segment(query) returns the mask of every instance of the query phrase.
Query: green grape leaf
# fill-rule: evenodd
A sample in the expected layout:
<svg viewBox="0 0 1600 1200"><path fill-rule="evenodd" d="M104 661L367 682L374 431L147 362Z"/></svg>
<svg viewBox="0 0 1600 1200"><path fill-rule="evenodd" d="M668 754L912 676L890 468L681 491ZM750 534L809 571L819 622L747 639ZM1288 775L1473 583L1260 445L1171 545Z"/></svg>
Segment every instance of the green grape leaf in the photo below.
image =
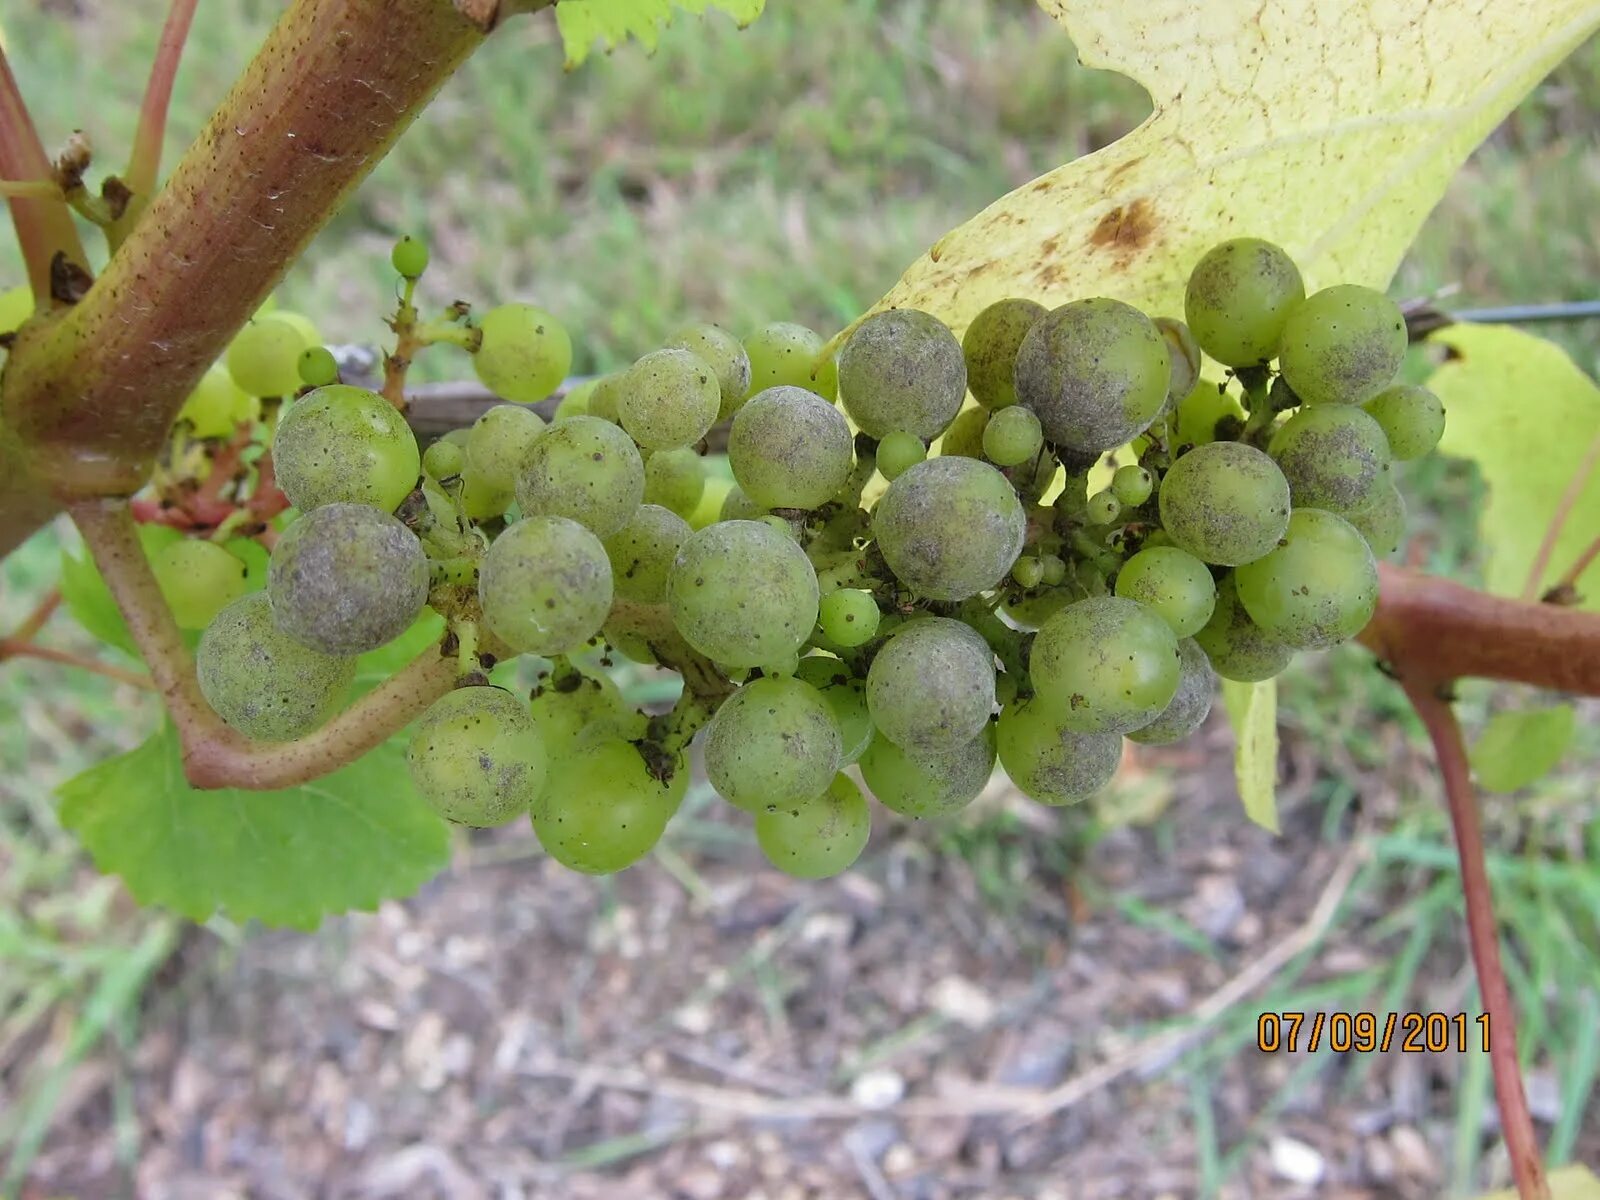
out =
<svg viewBox="0 0 1600 1200"><path fill-rule="evenodd" d="M1551 1200L1600 1200L1600 1179L1587 1167L1580 1165L1570 1165L1549 1172L1548 1181ZM1480 1196L1479 1200L1518 1200L1518 1192L1515 1187Z"/></svg>
<svg viewBox="0 0 1600 1200"><path fill-rule="evenodd" d="M1276 679L1249 684L1222 679L1221 693L1236 738L1235 776L1247 818L1273 833L1280 832L1275 796L1277 774L1278 739L1276 719L1277 699Z"/></svg>
<svg viewBox="0 0 1600 1200"><path fill-rule="evenodd" d="M1576 729L1576 711L1569 703L1554 706L1501 712L1492 716L1471 750L1470 763L1479 786L1490 792L1510 793L1531 785L1556 767L1570 745Z"/></svg>
<svg viewBox="0 0 1600 1200"><path fill-rule="evenodd" d="M1600 447L1600 389L1557 345L1507 326L1456 325L1434 334L1430 340L1447 346L1452 354L1432 375L1428 384L1440 396L1447 413L1441 452L1475 460L1489 489L1480 524L1480 540L1486 555L1485 583L1490 592L1521 595L1545 531L1586 458ZM1571 509L1534 595L1558 580L1600 533L1600 472L1593 470ZM1582 606L1600 612L1600 568L1579 589Z"/></svg>
<svg viewBox="0 0 1600 1200"><path fill-rule="evenodd" d="M1598 0L1341 0L1284 0L1264 8L1257 0L1150 0L1123 4L1094 0L1038 0L1071 36L1085 65L1121 72L1142 85L1153 99L1153 115L1126 137L1015 190L939 240L874 307L919 307L935 314L960 333L979 310L1004 296L1028 296L1051 306L1084 296L1113 296L1156 314L1180 315L1186 273L1211 244L1230 235L1256 234L1282 244L1301 266L1310 288L1344 281L1384 287L1457 167L1522 97L1600 23Z"/></svg>
<svg viewBox="0 0 1600 1200"><path fill-rule="evenodd" d="M699 15L714 7L728 14L743 28L755 20L763 11L765 0L564 0L554 8L564 45L567 70L581 65L597 42L608 52L630 37L636 38L652 52L658 43L660 32L671 20L675 8Z"/></svg>
<svg viewBox="0 0 1600 1200"><path fill-rule="evenodd" d="M355 762L310 784L274 792L192 789L183 776L177 734L169 724L138 748L99 764L65 783L59 791L62 823L76 833L101 871L118 875L141 903L166 907L199 922L219 911L234 920L311 930L329 913L374 909L383 899L408 895L446 865L450 842L449 828L412 789L400 744L392 740Z"/></svg>

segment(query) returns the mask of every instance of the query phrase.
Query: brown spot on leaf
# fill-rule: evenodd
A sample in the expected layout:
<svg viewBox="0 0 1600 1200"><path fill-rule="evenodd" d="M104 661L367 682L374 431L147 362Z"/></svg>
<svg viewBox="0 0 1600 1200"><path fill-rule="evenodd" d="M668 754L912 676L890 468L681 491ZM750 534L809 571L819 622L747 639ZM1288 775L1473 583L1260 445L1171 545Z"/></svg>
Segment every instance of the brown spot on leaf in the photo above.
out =
<svg viewBox="0 0 1600 1200"><path fill-rule="evenodd" d="M1101 219L1090 236L1089 245L1123 254L1129 254L1147 247L1153 240L1158 226L1151 203L1143 198L1138 198L1131 205L1115 207Z"/></svg>

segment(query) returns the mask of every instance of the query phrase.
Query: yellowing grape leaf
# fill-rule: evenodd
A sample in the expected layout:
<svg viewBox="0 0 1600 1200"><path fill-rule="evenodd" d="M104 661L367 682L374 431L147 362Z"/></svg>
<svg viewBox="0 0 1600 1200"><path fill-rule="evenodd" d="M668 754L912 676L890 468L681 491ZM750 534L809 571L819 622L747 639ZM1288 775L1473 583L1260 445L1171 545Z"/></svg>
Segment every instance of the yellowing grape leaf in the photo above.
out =
<svg viewBox="0 0 1600 1200"><path fill-rule="evenodd" d="M1280 832L1275 800L1278 744L1276 721L1276 680L1247 683L1224 680L1221 684L1222 698L1236 737L1235 775L1245 813L1252 821L1274 833Z"/></svg>
<svg viewBox="0 0 1600 1200"><path fill-rule="evenodd" d="M636 38L653 52L661 31L672 20L674 8L701 15L711 8L721 10L734 18L741 28L755 20L762 12L766 0L564 0L556 5L555 14L564 45L567 70L581 65L597 42L608 52L630 37Z"/></svg>
<svg viewBox="0 0 1600 1200"><path fill-rule="evenodd" d="M1584 461L1600 448L1600 389L1558 346L1510 327L1457 325L1435 334L1432 340L1448 346L1454 355L1435 371L1428 383L1445 403L1446 426L1440 450L1476 461L1490 490L1480 522L1488 591L1520 596L1548 525ZM1534 594L1538 595L1561 577L1600 533L1600 470L1593 470L1570 511ZM1600 567L1596 565L1577 584L1583 607L1600 612Z"/></svg>
<svg viewBox="0 0 1600 1200"><path fill-rule="evenodd" d="M914 306L933 312L960 333L977 312L1002 296L1021 295L1052 305L1087 295L1111 295L1157 314L1180 315L1185 274L1210 245L1231 235L1257 235L1279 242L1300 262L1310 287L1349 281L1383 288L1459 164L1528 90L1600 24L1600 0L1140 0L1038 0L1072 35L1084 64L1127 74L1151 93L1155 112L1130 135L1010 193L949 234L913 264L878 306Z"/></svg>

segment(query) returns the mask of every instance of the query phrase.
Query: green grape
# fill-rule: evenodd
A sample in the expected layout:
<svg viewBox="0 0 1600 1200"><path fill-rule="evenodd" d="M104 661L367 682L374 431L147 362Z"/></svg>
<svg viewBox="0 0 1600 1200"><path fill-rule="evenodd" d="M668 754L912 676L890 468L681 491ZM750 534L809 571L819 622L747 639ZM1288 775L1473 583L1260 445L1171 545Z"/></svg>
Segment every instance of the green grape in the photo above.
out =
<svg viewBox="0 0 1600 1200"><path fill-rule="evenodd" d="M1125 508L1135 508L1145 503L1153 493L1154 481L1150 471L1134 463L1117 468L1111 483L1111 491Z"/></svg>
<svg viewBox="0 0 1600 1200"><path fill-rule="evenodd" d="M692 529L698 530L721 519L723 506L728 496L736 487L731 480L707 473L700 499L693 511L686 517Z"/></svg>
<svg viewBox="0 0 1600 1200"><path fill-rule="evenodd" d="M706 467L703 459L691 446L676 449L655 451L645 460L644 502L658 505L686 518L697 509L706 486Z"/></svg>
<svg viewBox="0 0 1600 1200"><path fill-rule="evenodd" d="M658 450L691 446L701 440L717 419L720 405L719 384L714 370L696 354L680 349L662 349L644 355L625 373L618 389L618 412L621 424L642 448Z"/></svg>
<svg viewBox="0 0 1600 1200"><path fill-rule="evenodd" d="M859 760L873 739L875 731L867 704L865 681L854 677L842 661L832 656L813 655L800 659L794 676L815 688L832 710L841 734L841 766L852 764Z"/></svg>
<svg viewBox="0 0 1600 1200"><path fill-rule="evenodd" d="M984 454L992 461L1001 466L1015 466L1027 461L1037 455L1043 444L1042 428L1038 418L1030 409L1013 405L993 414L984 428L982 443Z"/></svg>
<svg viewBox="0 0 1600 1200"><path fill-rule="evenodd" d="M674 512L658 505L646 503L639 506L626 526L603 541L610 562L615 593L621 597L646 603L659 603L665 599L667 578L676 553L692 532L688 524Z"/></svg>
<svg viewBox="0 0 1600 1200"><path fill-rule="evenodd" d="M841 766L842 734L832 708L812 685L799 679L763 677L746 684L723 702L704 733L703 750L707 777L718 793L735 806L751 812L800 803L821 793Z"/></svg>
<svg viewBox="0 0 1600 1200"><path fill-rule="evenodd" d="M993 652L981 636L961 621L940 617L925 617L903 624L875 654L867 676L867 702L875 726L883 736L903 747L925 753L967 742L979 734L988 721L995 705L995 672Z"/></svg>
<svg viewBox="0 0 1600 1200"><path fill-rule="evenodd" d="M548 773L548 755L525 705L508 691L493 686L467 686L450 691L430 705L414 725L408 744L407 763L413 783L437 814L449 821L473 827L495 827L529 812L542 793Z"/></svg>
<svg viewBox="0 0 1600 1200"><path fill-rule="evenodd" d="M333 385L315 390L290 404L281 416L272 444L276 481L293 506L303 512L332 503L366 504L392 513L416 486L421 471L420 456L414 435L396 408L377 393L347 385Z"/></svg>
<svg viewBox="0 0 1600 1200"><path fill-rule="evenodd" d="M363 504L337 503L323 505L304 514L284 531L271 553L267 583L275 621L284 632L307 645L329 654L355 655L378 648L407 630L420 614L428 595L429 570L426 556L416 535L393 516Z"/></svg>
<svg viewBox="0 0 1600 1200"><path fill-rule="evenodd" d="M306 335L305 330L286 313L274 312L253 319L236 334L226 353L227 368L235 383L248 394L260 397L278 397L291 396L300 390L299 358L309 346L320 344L320 338Z"/></svg>
<svg viewBox="0 0 1600 1200"><path fill-rule="evenodd" d="M272 309L271 314L274 318L288 323L300 332L303 347L323 345L323 340L314 322L304 314L284 309Z"/></svg>
<svg viewBox="0 0 1600 1200"><path fill-rule="evenodd" d="M1238 442L1213 442L1198 446L1176 459L1163 478L1158 498L1161 523L1174 543L1205 562L1222 565L1239 565L1256 560L1274 548L1287 527L1290 510L1290 488L1280 468L1263 452Z"/></svg>
<svg viewBox="0 0 1600 1200"><path fill-rule="evenodd" d="M729 668L752 667L777 661L799 650L809 638L818 618L819 594L815 572L803 549L792 539L755 520L723 521L693 533L680 549L668 577L667 598L675 626L691 647Z"/></svg>
<svg viewBox="0 0 1600 1200"><path fill-rule="evenodd" d="M1016 404L1018 399L1014 379L1014 371L1019 349L1028 332L1048 311L1042 304L1023 298L1008 298L993 303L977 314L967 328L961 343L967 370L967 384L974 397L985 409L999 410Z"/></svg>
<svg viewBox="0 0 1600 1200"><path fill-rule="evenodd" d="M1142 744L1170 744L1184 740L1201 727L1210 713L1216 688L1216 675L1205 653L1193 639L1185 638L1179 641L1180 667L1180 682L1172 700L1150 724L1127 734L1129 740Z"/></svg>
<svg viewBox="0 0 1600 1200"><path fill-rule="evenodd" d="M734 414L750 394L751 376L751 361L744 347L731 333L713 323L696 323L681 328L667 343L667 347L691 352L712 369L718 382L720 403L717 420L726 420Z"/></svg>
<svg viewBox="0 0 1600 1200"><path fill-rule="evenodd" d="M620 424L619 406L626 371L618 371L601 376L594 380L587 402L587 415L604 420L614 425Z"/></svg>
<svg viewBox="0 0 1600 1200"><path fill-rule="evenodd" d="M239 388L224 365L219 363L210 367L197 384L179 412L179 419L190 422L194 436L202 438L231 437L241 423L253 422L259 416L259 401Z"/></svg>
<svg viewBox="0 0 1600 1200"><path fill-rule="evenodd" d="M1353 405L1305 406L1272 434L1267 450L1288 480L1293 506L1318 508L1343 514L1366 506L1377 488L1389 477L1390 447L1380 426L1365 410Z"/></svg>
<svg viewBox="0 0 1600 1200"><path fill-rule="evenodd" d="M1153 323L1165 342L1169 353L1171 372L1166 399L1162 412L1170 411L1194 389L1200 378L1201 360L1201 349L1189 326L1179 320L1163 317L1155 317Z"/></svg>
<svg viewBox="0 0 1600 1200"><path fill-rule="evenodd" d="M552 415L552 420L559 421L573 416L589 415L589 402L598 385L598 379L590 379L577 384L568 390L562 397Z"/></svg>
<svg viewBox="0 0 1600 1200"><path fill-rule="evenodd" d="M755 521L766 515L766 511L752 501L736 484L728 490L724 498L720 509L719 518L723 522L739 520Z"/></svg>
<svg viewBox="0 0 1600 1200"><path fill-rule="evenodd" d="M1290 663L1294 651L1258 627L1239 602L1233 575L1229 574L1217 582L1216 604L1210 622L1194 635L1194 640L1206 654L1214 670L1223 678L1239 682L1260 682L1281 674Z"/></svg>
<svg viewBox="0 0 1600 1200"><path fill-rule="evenodd" d="M1366 508L1349 514L1345 517L1365 538L1375 557L1384 558L1394 554L1400 547L1404 539L1407 520L1407 511L1404 499L1391 480L1378 485Z"/></svg>
<svg viewBox="0 0 1600 1200"><path fill-rule="evenodd" d="M306 386L315 388L336 384L339 380L339 373L337 361L331 351L324 346L318 345L309 347L302 352L297 363L297 369L302 383Z"/></svg>
<svg viewBox="0 0 1600 1200"><path fill-rule="evenodd" d="M1173 370L1167 344L1147 316L1127 304L1104 298L1092 298L1063 305L1039 320L1024 339L1016 363L1015 378L1018 400L1039 415L1046 440L1086 454L1103 452L1125 444L1148 428L1165 406Z"/></svg>
<svg viewBox="0 0 1600 1200"><path fill-rule="evenodd" d="M794 676L798 669L800 658L799 653L791 653L776 661L763 664L758 668L762 676L770 678L789 678Z"/></svg>
<svg viewBox="0 0 1600 1200"><path fill-rule="evenodd" d="M421 455L421 466L425 476L434 482L455 477L460 475L466 463L466 452L460 444L440 439L429 446Z"/></svg>
<svg viewBox="0 0 1600 1200"><path fill-rule="evenodd" d="M839 390L845 410L866 435L880 440L895 431L909 432L927 441L942 433L960 410L966 391L966 368L960 343L943 323L929 314L916 309L891 309L865 318L846 343L839 359Z"/></svg>
<svg viewBox="0 0 1600 1200"><path fill-rule="evenodd" d="M33 294L30 287L24 284L0 292L0 335L15 333L27 319L33 316L34 310Z"/></svg>
<svg viewBox="0 0 1600 1200"><path fill-rule="evenodd" d="M851 648L862 645L871 640L877 633L881 615L875 599L869 592L851 588L842 588L822 596L819 606L819 625L824 635L837 646Z"/></svg>
<svg viewBox="0 0 1600 1200"><path fill-rule="evenodd" d="M1088 497L1086 503L1085 514L1090 524L1103 526L1113 524L1121 516L1121 503L1111 490L1103 490Z"/></svg>
<svg viewBox="0 0 1600 1200"><path fill-rule="evenodd" d="M1427 388L1415 385L1397 384L1387 388L1365 403L1365 410L1375 419L1387 440L1394 459L1408 461L1425 456L1437 446L1444 432L1445 413L1439 398Z"/></svg>
<svg viewBox="0 0 1600 1200"><path fill-rule="evenodd" d="M743 345L750 363L750 394L776 386L789 385L807 388L831 403L838 392L838 365L831 357L818 364L816 360L825 347L825 340L813 331L797 324L779 322L767 325L746 339Z"/></svg>
<svg viewBox="0 0 1600 1200"><path fill-rule="evenodd" d="M1052 587L1058 586L1064 582L1066 575L1066 562L1058 556L1053 554L1046 554L1039 557L1042 571L1042 581L1044 585Z"/></svg>
<svg viewBox="0 0 1600 1200"><path fill-rule="evenodd" d="M911 591L932 600L961 600L996 585L1006 576L1022 550L1027 516L1009 482L994 467L975 459L940 457L915 465L890 484L873 510L872 532L892 573Z"/></svg>
<svg viewBox="0 0 1600 1200"><path fill-rule="evenodd" d="M526 303L508 303L490 310L478 321L481 343L472 356L475 373L484 386L502 399L520 403L534 403L550 395L565 378L571 366L572 348L567 330L546 310Z"/></svg>
<svg viewBox="0 0 1600 1200"><path fill-rule="evenodd" d="M1239 600L1255 624L1293 649L1325 649L1354 637L1368 622L1376 609L1378 582L1375 556L1357 529L1341 517L1317 508L1295 509L1282 545L1261 559L1240 568L1234 573Z"/></svg>
<svg viewBox="0 0 1600 1200"><path fill-rule="evenodd" d="M532 409L515 404L501 404L488 409L472 425L466 444L463 472L462 507L467 516L477 521L503 515L516 497L516 489L530 455L533 444L546 428L543 418Z"/></svg>
<svg viewBox="0 0 1600 1200"><path fill-rule="evenodd" d="M458 445L464 453L470 437L471 431L469 427L451 430L441 436L440 440Z"/></svg>
<svg viewBox="0 0 1600 1200"><path fill-rule="evenodd" d="M862 778L878 801L893 812L915 819L948 816L968 806L983 790L992 776L995 760L995 729L991 723L975 738L965 744L932 753L906 751L882 736L873 739L859 761Z"/></svg>
<svg viewBox="0 0 1600 1200"><path fill-rule="evenodd" d="M1291 311L1306 298L1303 280L1294 262L1282 248L1260 239L1245 237L1222 242L1206 253L1194 267L1185 290L1185 317L1203 352L1227 366L1246 368L1277 358Z"/></svg>
<svg viewBox="0 0 1600 1200"><path fill-rule="evenodd" d="M871 821L870 809L858 786L849 777L839 773L820 795L767 809L756 816L754 824L758 846L771 865L789 875L804 879L820 879L834 876L847 869L859 858L869 840Z"/></svg>
<svg viewBox="0 0 1600 1200"><path fill-rule="evenodd" d="M773 513L765 513L755 519L801 544L803 539L804 519L793 519Z"/></svg>
<svg viewBox="0 0 1600 1200"><path fill-rule="evenodd" d="M420 277L425 271L430 261L430 250L425 242L408 234L401 237L395 244L391 252L391 263L395 271L404 278L414 280Z"/></svg>
<svg viewBox="0 0 1600 1200"><path fill-rule="evenodd" d="M643 714L629 707L615 683L605 675L592 676L573 671L554 678L534 692L528 710L536 735L545 748L549 761L556 762L581 752L590 742L609 737L637 740L645 736L648 720Z"/></svg>
<svg viewBox="0 0 1600 1200"><path fill-rule="evenodd" d="M487 628L518 652L549 656L575 652L599 632L613 606L613 575L604 546L590 529L566 517L537 514L510 525L492 542L480 565L478 587L480 603Z"/></svg>
<svg viewBox="0 0 1600 1200"><path fill-rule="evenodd" d="M1309 404L1337 403L1362 404L1384 390L1394 379L1402 363L1408 341L1404 318L1398 306L1382 293L1356 284L1336 285L1314 293L1292 309L1284 329L1279 364L1284 379L1302 401Z"/></svg>
<svg viewBox="0 0 1600 1200"><path fill-rule="evenodd" d="M532 825L540 843L555 861L575 871L596 875L613 874L635 863L653 849L684 798L690 773L680 754L666 783L653 776L640 750L624 739L610 736L587 746L582 754L554 762L543 797L531 810Z"/></svg>
<svg viewBox="0 0 1600 1200"><path fill-rule="evenodd" d="M1236 396L1202 379L1178 405L1175 435L1178 445L1197 446L1234 438L1245 424L1246 415Z"/></svg>
<svg viewBox="0 0 1600 1200"><path fill-rule="evenodd" d="M1123 739L1115 733L1083 733L1066 728L1050 705L1035 699L1005 706L995 729L999 763L1019 790L1035 801L1052 806L1061 806L1085 800L1111 780L1121 763Z"/></svg>
<svg viewBox="0 0 1600 1200"><path fill-rule="evenodd" d="M878 443L876 454L876 467L885 480L893 481L911 467L923 461L927 455L927 448L922 439L913 434L901 431L890 433Z"/></svg>
<svg viewBox="0 0 1600 1200"><path fill-rule="evenodd" d="M271 604L266 592L254 592L237 599L223 609L202 634L195 658L199 686L207 702L226 723L252 739L274 742L292 740L323 724L339 706L355 676L355 658L329 655L308 647L281 631L274 620Z"/></svg>
<svg viewBox="0 0 1600 1200"><path fill-rule="evenodd" d="M1142 603L1156 612L1171 628L1178 638L1188 638L1208 623L1215 605L1216 590L1212 575L1204 563L1180 548L1161 546L1142 549L1127 560L1118 573L1115 585L1115 595Z"/></svg>
<svg viewBox="0 0 1600 1200"><path fill-rule="evenodd" d="M1180 677L1177 639L1168 625L1152 608L1120 596L1096 596L1070 605L1043 623L1030 650L1029 670L1036 694L1065 728L1077 733L1124 733L1149 723L1172 700Z"/></svg>
<svg viewBox="0 0 1600 1200"><path fill-rule="evenodd" d="M983 458L983 437L992 413L980 406L960 411L943 436L939 445L939 456L979 459Z"/></svg>
<svg viewBox="0 0 1600 1200"><path fill-rule="evenodd" d="M631 438L620 428L594 416L578 416L551 425L529 445L515 493L523 515L565 516L586 526L600 537L610 536L626 524L643 499L645 472L643 462Z"/></svg>
<svg viewBox="0 0 1600 1200"><path fill-rule="evenodd" d="M1011 574L1014 581L1024 589L1033 589L1043 583L1044 569L1042 562L1036 557L1020 557L1013 566Z"/></svg>
<svg viewBox="0 0 1600 1200"><path fill-rule="evenodd" d="M150 564L158 586L180 630L200 630L206 628L223 608L246 593L249 588L246 565L222 546L214 542L192 538L182 538L151 554Z"/></svg>
<svg viewBox="0 0 1600 1200"><path fill-rule="evenodd" d="M849 478L853 459L853 439L847 422L837 408L803 387L781 386L758 392L735 413L729 433L728 452L730 467L743 492L755 503L767 508L817 509L842 489Z"/></svg>

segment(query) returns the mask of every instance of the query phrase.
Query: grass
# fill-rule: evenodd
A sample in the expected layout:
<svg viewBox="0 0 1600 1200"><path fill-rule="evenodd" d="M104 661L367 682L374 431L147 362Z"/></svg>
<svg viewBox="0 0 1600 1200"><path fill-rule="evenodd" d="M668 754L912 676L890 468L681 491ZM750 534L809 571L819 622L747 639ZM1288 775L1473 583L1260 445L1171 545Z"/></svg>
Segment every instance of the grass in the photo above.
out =
<svg viewBox="0 0 1600 1200"><path fill-rule="evenodd" d="M579 338L578 371L614 367L689 319L715 319L741 330L777 317L834 328L879 295L926 245L992 199L1052 166L1112 141L1147 115L1148 99L1129 80L1086 69L1029 0L814 0L777 5L743 34L723 20L679 22L652 61L633 46L568 77L549 21L511 24L454 80L285 281L283 301L313 316L331 341L374 341L389 297L388 244L401 232L423 232L434 249L428 299L531 297L560 312ZM0 774L0 1084L12 1102L0 1124L0 1152L16 1175L71 1071L99 1044L135 1037L140 988L174 929L164 916L130 909L110 882L96 880L53 817L52 788L99 756L139 740L148 705L50 665L8 663L0 677L0 752L24 769ZM1590 42L1532 94L1456 179L1403 266L1395 291L1466 306L1592 297L1599 274L1600 43ZM1600 889L1582 865L1600 837L1590 785L1573 773L1514 803L1487 805L1498 853L1491 865L1503 914L1516 932L1512 955L1529 1061L1558 1063L1568 1113L1580 1113L1600 1062L1595 1026ZM1204 1052L1234 1055L1249 1040L1258 1008L1403 1008L1424 991L1429 964L1460 953L1460 903L1446 827L1431 796L1407 797L1352 896L1385 896L1396 916L1355 935L1390 954L1383 969L1333 981L1315 978L1313 950ZM73 23L54 4L8 9L4 22L16 72L51 144L81 125L113 166L130 134L163 3L132 0ZM1313 794L1327 839L1345 837L1362 780L1389 777L1415 727L1395 688L1352 650L1297 667L1283 682L1289 735L1310 739L1329 768ZM168 162L183 148L282 6L269 0L210 0L200 8L175 97ZM1059 874L1093 842L1093 821L1065 821L1059 844L992 815L944 834L937 851L963 855L997 911L1016 911L1039 872ZM1402 476L1429 569L1474 576L1472 513L1482 485L1461 464L1423 462ZM1221 1059L1190 1058L1191 1098L1207 1189L1216 1190L1317 1063L1298 1071L1244 1139L1222 1146L1202 1074ZM3 564L0 628L8 628L53 578L56 546L47 535ZM1464 1080L1454 1167L1458 1189L1479 1174L1481 1078ZM1096 895L1202 954L1207 940L1169 913ZM1588 370L1600 363L1600 323L1548 329ZM7 1048L47 1035L54 1049L26 1081L6 1066ZM691 819L675 844L715 854L726 829ZM1579 1130L1573 1116L1552 1133L1553 1158L1571 1152ZM1468 694L1469 726L1501 697L1481 688ZM20 276L13 247L0 244L0 287ZM422 362L437 377L464 373L449 357ZM1592 764L1597 747L1591 730L1580 756Z"/></svg>

